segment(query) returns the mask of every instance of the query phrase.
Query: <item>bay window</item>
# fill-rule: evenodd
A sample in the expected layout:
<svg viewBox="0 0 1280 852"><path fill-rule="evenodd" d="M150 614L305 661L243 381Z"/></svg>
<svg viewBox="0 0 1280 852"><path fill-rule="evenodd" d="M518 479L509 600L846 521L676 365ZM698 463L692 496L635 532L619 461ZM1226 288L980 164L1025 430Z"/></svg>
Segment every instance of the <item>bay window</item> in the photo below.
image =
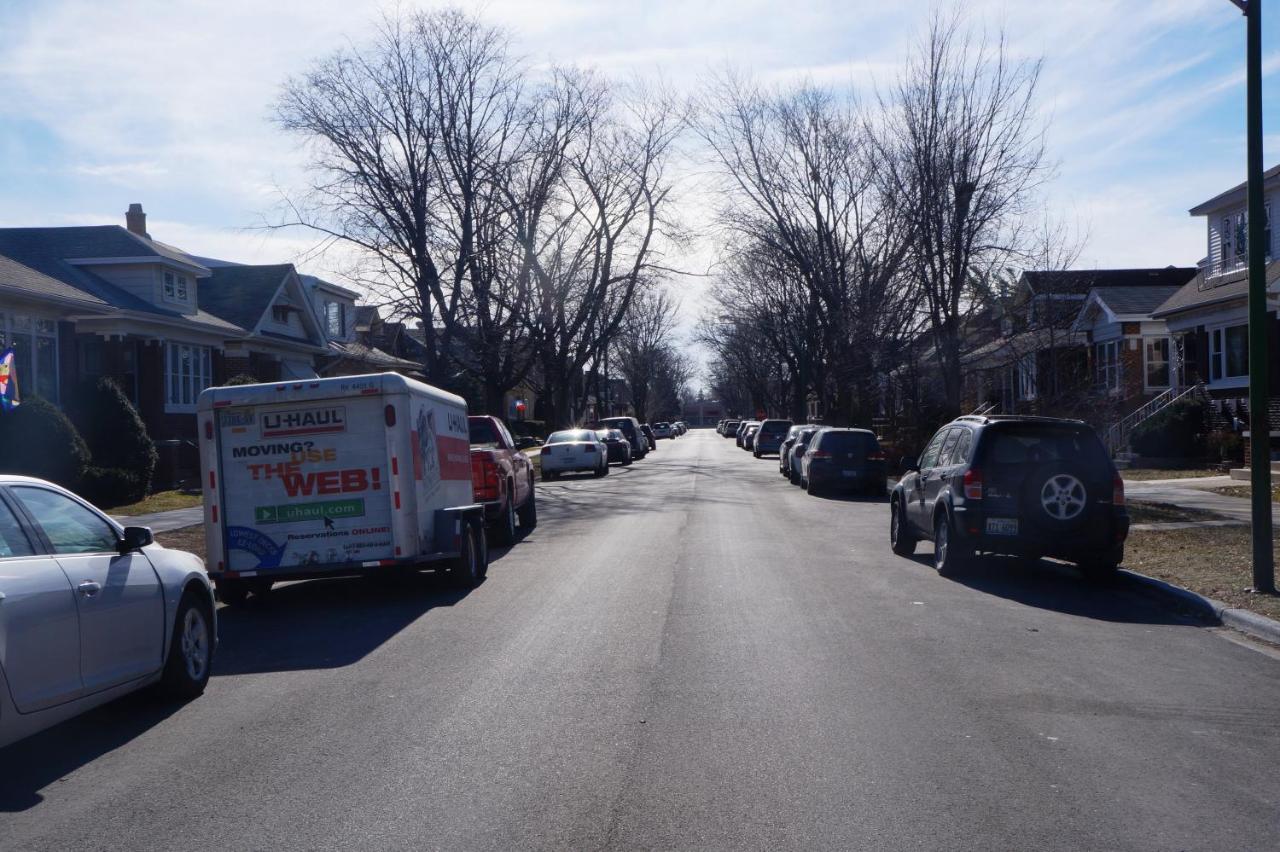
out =
<svg viewBox="0 0 1280 852"><path fill-rule="evenodd" d="M1247 324L1209 329L1209 361L1211 382L1242 378L1248 377L1248 343Z"/></svg>
<svg viewBox="0 0 1280 852"><path fill-rule="evenodd" d="M1108 392L1117 390L1120 386L1120 366L1119 353L1120 341L1110 341L1095 344L1095 384L1098 390Z"/></svg>
<svg viewBox="0 0 1280 852"><path fill-rule="evenodd" d="M1171 350L1170 339L1166 337L1146 338L1144 342L1145 387L1149 390L1154 389L1164 389L1170 387L1171 369Z"/></svg>
<svg viewBox="0 0 1280 852"><path fill-rule="evenodd" d="M20 399L25 394L38 395L56 403L59 395L58 329L56 320L0 311L0 351L12 347L15 353L15 365Z"/></svg>
<svg viewBox="0 0 1280 852"><path fill-rule="evenodd" d="M170 342L165 347L165 388L166 412L194 411L199 392L213 384L211 348Z"/></svg>

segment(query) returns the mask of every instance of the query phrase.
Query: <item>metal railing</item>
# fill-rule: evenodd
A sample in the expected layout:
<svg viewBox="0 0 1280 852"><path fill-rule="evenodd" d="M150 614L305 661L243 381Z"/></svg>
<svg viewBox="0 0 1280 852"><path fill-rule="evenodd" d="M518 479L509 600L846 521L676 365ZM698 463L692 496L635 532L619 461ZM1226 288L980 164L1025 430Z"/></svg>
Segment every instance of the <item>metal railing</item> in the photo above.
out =
<svg viewBox="0 0 1280 852"><path fill-rule="evenodd" d="M1204 392L1203 384L1198 383L1182 389L1172 387L1161 393L1118 421L1109 428L1104 439L1108 452L1113 454L1126 446L1130 435L1136 426L1154 416L1172 404L1190 396L1201 396Z"/></svg>

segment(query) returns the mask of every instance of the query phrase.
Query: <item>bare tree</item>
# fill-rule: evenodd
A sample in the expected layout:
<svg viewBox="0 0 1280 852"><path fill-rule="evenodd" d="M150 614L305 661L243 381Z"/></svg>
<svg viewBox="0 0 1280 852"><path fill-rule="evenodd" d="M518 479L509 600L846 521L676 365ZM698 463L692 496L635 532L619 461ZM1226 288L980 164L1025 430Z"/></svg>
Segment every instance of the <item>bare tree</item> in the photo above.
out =
<svg viewBox="0 0 1280 852"><path fill-rule="evenodd" d="M913 235L912 270L921 285L948 414L958 413L960 405L962 344L966 316L973 307L972 282L1008 265L1023 238L1022 223L1038 188L1048 175L1042 131L1034 105L1041 63L1012 60L1002 36L992 42L964 31L958 16L935 18L924 41L889 95L881 98L883 120L876 129L878 161L892 191L904 206L906 221Z"/></svg>
<svg viewBox="0 0 1280 852"><path fill-rule="evenodd" d="M662 392L669 394L675 390L669 384L682 385L689 379L674 341L679 311L679 304L664 289L652 289L636 294L612 347L612 362L627 384L636 416L642 421L647 420L651 405Z"/></svg>

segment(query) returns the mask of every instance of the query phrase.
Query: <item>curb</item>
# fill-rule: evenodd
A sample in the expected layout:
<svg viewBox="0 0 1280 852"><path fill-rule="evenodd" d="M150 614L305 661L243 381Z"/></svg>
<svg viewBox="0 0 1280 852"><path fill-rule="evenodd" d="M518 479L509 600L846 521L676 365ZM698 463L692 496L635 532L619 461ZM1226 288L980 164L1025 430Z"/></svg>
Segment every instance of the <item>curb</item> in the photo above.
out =
<svg viewBox="0 0 1280 852"><path fill-rule="evenodd" d="M1138 587L1138 591L1165 603L1174 603L1191 611L1198 616L1271 643L1280 644L1280 622L1244 609L1229 607L1224 603L1183 588L1129 569L1120 569L1116 575Z"/></svg>

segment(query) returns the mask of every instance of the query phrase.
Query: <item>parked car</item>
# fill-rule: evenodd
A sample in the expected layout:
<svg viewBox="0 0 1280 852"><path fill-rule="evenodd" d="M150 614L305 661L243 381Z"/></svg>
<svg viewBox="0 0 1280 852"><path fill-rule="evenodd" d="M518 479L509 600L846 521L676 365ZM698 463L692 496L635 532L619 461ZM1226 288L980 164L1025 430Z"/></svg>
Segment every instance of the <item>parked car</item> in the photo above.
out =
<svg viewBox="0 0 1280 852"><path fill-rule="evenodd" d="M542 476L543 480L555 480L565 473L591 471L597 478L608 474L608 450L595 431L587 429L573 429L554 432L549 437L540 452Z"/></svg>
<svg viewBox="0 0 1280 852"><path fill-rule="evenodd" d="M728 438L735 437L737 431L742 421L734 420L725 420L720 429L720 434L724 437Z"/></svg>
<svg viewBox="0 0 1280 852"><path fill-rule="evenodd" d="M794 483L798 483L798 472L793 473L792 462L793 453L798 449L801 453L807 444L810 436L821 427L811 424L793 425L779 450L779 469L781 474L789 479Z"/></svg>
<svg viewBox="0 0 1280 852"><path fill-rule="evenodd" d="M762 422L753 440L752 451L755 458L759 458L768 453L778 453L782 443L792 426L792 421L781 419L769 419Z"/></svg>
<svg viewBox="0 0 1280 852"><path fill-rule="evenodd" d="M736 443L739 448L743 448L743 438L746 432L751 426L759 424L759 421L745 420L740 422L735 434Z"/></svg>
<svg viewBox="0 0 1280 852"><path fill-rule="evenodd" d="M760 422L752 422L743 433L741 446L743 450L752 451L754 446L755 438L758 433L760 426Z"/></svg>
<svg viewBox="0 0 1280 852"><path fill-rule="evenodd" d="M673 424L676 430L676 435L683 435L687 433L689 428L688 424L684 421L678 421Z"/></svg>
<svg viewBox="0 0 1280 852"><path fill-rule="evenodd" d="M887 467L885 458L874 432L863 429L825 427L814 434L800 459L800 482L810 494L839 490L854 490L879 497L887 491Z"/></svg>
<svg viewBox="0 0 1280 852"><path fill-rule="evenodd" d="M476 501L484 506L486 523L497 544L508 545L515 540L517 519L521 529L531 529L537 526L536 494L532 461L499 418L490 416L468 416L468 424L473 486Z"/></svg>
<svg viewBox="0 0 1280 852"><path fill-rule="evenodd" d="M670 423L664 422L660 422L653 425L653 430L655 439L666 438L670 439L675 437L675 431Z"/></svg>
<svg viewBox="0 0 1280 852"><path fill-rule="evenodd" d="M657 447L657 438L651 425L647 423L643 423L641 426L641 430L646 439L647 439L649 451L656 451Z"/></svg>
<svg viewBox="0 0 1280 852"><path fill-rule="evenodd" d="M190 700L204 692L214 656L217 636L214 591L201 560L190 553L162 548L146 527L124 527L70 491L43 480L17 476L0 476L0 655L0 747L128 693L156 683L167 697Z"/></svg>
<svg viewBox="0 0 1280 852"><path fill-rule="evenodd" d="M621 416L601 419L598 424L598 428L607 428L620 430L632 445L632 460L644 459L649 450L649 443L642 430L641 425L636 418L627 416Z"/></svg>
<svg viewBox="0 0 1280 852"><path fill-rule="evenodd" d="M630 443L619 429L599 429L596 433L607 449L607 462L616 463L622 466L629 466L632 460Z"/></svg>
<svg viewBox="0 0 1280 852"><path fill-rule="evenodd" d="M937 431L918 459L903 459L905 473L891 494L890 542L895 553L909 555L919 540L933 540L935 549L934 566L942 575L959 571L978 553L1003 553L1037 558L1047 556L1075 562L1088 577L1106 577L1121 564L1129 526L1122 479L1093 429L1082 421L1022 416L963 416Z"/></svg>

